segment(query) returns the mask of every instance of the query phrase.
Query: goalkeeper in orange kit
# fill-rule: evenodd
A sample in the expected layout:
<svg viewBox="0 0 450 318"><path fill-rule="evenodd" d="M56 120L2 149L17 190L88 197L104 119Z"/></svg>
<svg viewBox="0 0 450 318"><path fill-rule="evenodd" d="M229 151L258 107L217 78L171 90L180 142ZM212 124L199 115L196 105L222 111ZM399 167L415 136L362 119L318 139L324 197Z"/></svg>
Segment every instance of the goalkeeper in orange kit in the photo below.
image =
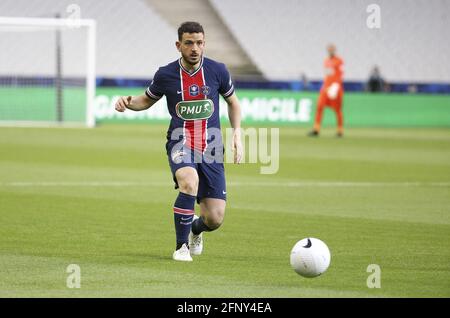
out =
<svg viewBox="0 0 450 318"><path fill-rule="evenodd" d="M343 122L342 103L344 90L343 89L343 69L342 71L343 63L343 59L336 55L336 47L331 43L327 48L329 56L324 62L325 72L326 74L325 79L320 91L313 130L307 135L312 136L318 136L320 132L322 117L324 108L328 106L335 111L337 119L337 137L343 137Z"/></svg>

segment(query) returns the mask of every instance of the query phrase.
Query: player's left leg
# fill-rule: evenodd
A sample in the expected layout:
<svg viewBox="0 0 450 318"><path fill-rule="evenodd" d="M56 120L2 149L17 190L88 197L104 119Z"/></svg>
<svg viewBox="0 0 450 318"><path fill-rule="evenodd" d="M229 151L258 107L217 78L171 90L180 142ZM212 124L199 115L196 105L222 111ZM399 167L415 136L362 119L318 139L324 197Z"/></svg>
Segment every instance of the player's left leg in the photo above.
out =
<svg viewBox="0 0 450 318"><path fill-rule="evenodd" d="M213 231L217 229L222 225L224 218L225 213L226 201L222 199L212 198L203 198L200 202L200 211L201 217L197 223L196 232L202 231ZM203 228L201 224L204 224Z"/></svg>
<svg viewBox="0 0 450 318"><path fill-rule="evenodd" d="M203 244L202 233L217 230L222 224L224 219L226 202L226 186L225 181L224 168L222 163L212 163L210 164L200 164L198 169L199 181L197 200L200 205L200 217L195 217L192 226L191 233L189 237L189 246L192 255L200 255L203 249Z"/></svg>
<svg viewBox="0 0 450 318"><path fill-rule="evenodd" d="M225 213L226 201L222 199L212 198L202 198L200 202L200 217L195 216L192 225L191 233L189 237L189 245L190 251L192 255L201 255L203 248L203 243L202 232L209 232L213 231L217 229L222 225L224 218Z"/></svg>
<svg viewBox="0 0 450 318"><path fill-rule="evenodd" d="M339 137L343 137L343 115L342 108L340 107L336 110L337 120L337 124L338 122L337 129L337 136Z"/></svg>
<svg viewBox="0 0 450 318"><path fill-rule="evenodd" d="M335 107L334 108L336 113L337 123L337 136L339 137L343 137L343 115L342 106L343 96L343 92L344 91L340 90L338 96Z"/></svg>

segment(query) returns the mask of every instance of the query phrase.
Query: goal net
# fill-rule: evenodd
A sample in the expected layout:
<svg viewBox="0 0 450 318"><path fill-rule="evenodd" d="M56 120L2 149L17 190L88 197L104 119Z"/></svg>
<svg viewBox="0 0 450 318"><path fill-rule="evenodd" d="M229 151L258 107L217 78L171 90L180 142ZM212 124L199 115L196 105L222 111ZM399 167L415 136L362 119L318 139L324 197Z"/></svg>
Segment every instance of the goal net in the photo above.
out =
<svg viewBox="0 0 450 318"><path fill-rule="evenodd" d="M0 85L0 125L46 125L77 126L84 125L90 127L96 126L93 107L95 96L95 56L96 24L94 20L80 19L36 18L22 18L0 17Z"/></svg>

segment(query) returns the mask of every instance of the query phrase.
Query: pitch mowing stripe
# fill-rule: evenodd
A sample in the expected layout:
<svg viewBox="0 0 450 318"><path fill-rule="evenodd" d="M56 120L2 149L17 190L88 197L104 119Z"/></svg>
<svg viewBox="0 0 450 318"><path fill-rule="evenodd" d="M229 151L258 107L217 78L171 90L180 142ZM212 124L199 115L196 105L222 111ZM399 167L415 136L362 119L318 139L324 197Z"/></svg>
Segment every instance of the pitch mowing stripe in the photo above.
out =
<svg viewBox="0 0 450 318"><path fill-rule="evenodd" d="M450 187L450 182L345 182L323 181L288 182L272 182L228 182L227 186L244 186L267 187L275 187L281 185L285 187ZM163 182L141 182L107 181L95 181L73 182L55 182L51 181L35 182L28 182L6 182L0 183L0 187L111 187L134 186L147 186L152 187L169 186L173 183Z"/></svg>

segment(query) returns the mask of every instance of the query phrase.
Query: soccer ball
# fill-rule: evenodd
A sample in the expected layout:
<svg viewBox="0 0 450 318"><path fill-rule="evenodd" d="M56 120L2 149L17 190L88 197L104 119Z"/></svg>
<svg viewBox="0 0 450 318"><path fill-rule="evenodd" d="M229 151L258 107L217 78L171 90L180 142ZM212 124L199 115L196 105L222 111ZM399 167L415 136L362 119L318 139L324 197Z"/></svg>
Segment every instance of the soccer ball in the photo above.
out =
<svg viewBox="0 0 450 318"><path fill-rule="evenodd" d="M318 276L325 272L329 266L331 257L330 252L326 244L321 240L314 238L306 238L297 242L291 250L290 259L290 263L295 272L304 277L308 277L309 278Z"/></svg>

